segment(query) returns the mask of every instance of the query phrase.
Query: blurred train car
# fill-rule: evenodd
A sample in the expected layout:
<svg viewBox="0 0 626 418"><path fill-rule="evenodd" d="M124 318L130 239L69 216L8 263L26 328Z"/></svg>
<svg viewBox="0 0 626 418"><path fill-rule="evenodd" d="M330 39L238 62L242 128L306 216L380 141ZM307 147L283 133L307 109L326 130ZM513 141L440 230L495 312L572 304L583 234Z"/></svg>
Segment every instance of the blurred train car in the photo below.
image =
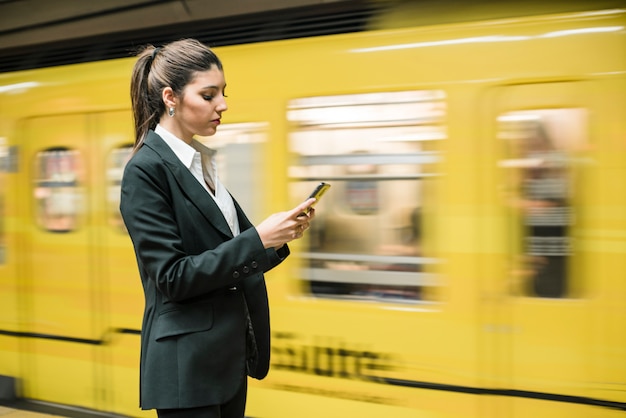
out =
<svg viewBox="0 0 626 418"><path fill-rule="evenodd" d="M318 180L333 183L318 206L318 218L307 239L294 243L292 258L268 275L273 331L272 369L266 381L251 381L247 414L253 418L364 417L476 418L529 417L606 418L623 416L626 403L626 8L594 9L592 1L587 11L393 29L217 48L226 68L230 105L218 134L206 142L218 150L223 181L257 222L304 199ZM119 216L119 184L133 139L128 89L132 58L0 74L0 392L9 393L13 384L20 398L129 416L156 416L138 409L138 354L143 298L131 244Z"/></svg>

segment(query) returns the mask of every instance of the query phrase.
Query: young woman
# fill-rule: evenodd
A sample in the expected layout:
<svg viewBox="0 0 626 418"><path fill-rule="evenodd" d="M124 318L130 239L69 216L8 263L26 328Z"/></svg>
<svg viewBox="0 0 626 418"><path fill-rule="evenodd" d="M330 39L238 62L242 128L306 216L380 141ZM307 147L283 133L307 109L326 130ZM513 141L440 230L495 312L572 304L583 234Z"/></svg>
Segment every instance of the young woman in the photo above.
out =
<svg viewBox="0 0 626 418"><path fill-rule="evenodd" d="M222 64L209 48L195 40L181 40L159 48L148 47L140 53L132 73L131 94L136 133L135 152L126 167L122 183L121 212L133 243L145 295L145 309L142 327L140 377L140 405L142 409L156 409L159 417L244 417L248 375L262 380L269 370L270 337L268 301L263 273L281 263L289 253L288 242L301 237L316 214L313 210L303 214L316 200L310 199L290 210L274 214L254 227L217 176L214 152L194 139L194 135L209 136L215 133L227 108L224 94L226 85Z"/></svg>

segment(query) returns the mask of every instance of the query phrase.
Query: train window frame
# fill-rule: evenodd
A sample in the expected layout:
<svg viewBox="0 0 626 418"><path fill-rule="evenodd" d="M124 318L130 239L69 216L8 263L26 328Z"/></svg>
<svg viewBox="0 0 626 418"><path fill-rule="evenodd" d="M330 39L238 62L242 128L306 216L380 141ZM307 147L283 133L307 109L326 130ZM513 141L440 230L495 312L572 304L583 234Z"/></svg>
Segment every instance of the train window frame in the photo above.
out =
<svg viewBox="0 0 626 418"><path fill-rule="evenodd" d="M439 175L437 168L442 158L441 141L447 138L446 118L447 96L443 90L410 90L406 91L367 93L299 98L288 102L287 117L289 124L289 148L292 158L288 171L292 200L299 201L318 181L327 181L334 185L318 206L317 217L305 239L306 250L301 253L301 268L297 276L302 292L320 298L369 302L374 301L393 303L429 303L434 299L432 290L441 285L437 270L440 260L432 256L423 244L435 238L424 220L433 199L433 182ZM372 225L378 225L371 247L366 249L360 246ZM400 195L399 190L406 190L406 196L397 207L388 204ZM333 246L323 242L342 242ZM349 251L340 251L342 245Z"/></svg>
<svg viewBox="0 0 626 418"><path fill-rule="evenodd" d="M579 210L577 192L578 152L588 146L588 109L575 107L542 108L507 111L497 116L497 138L500 143L502 159L497 162L501 173L499 186L507 219L507 228L511 259L509 263L509 287L511 295L524 297L561 299L573 297L576 284L572 269L576 252L575 230L576 226L576 215Z"/></svg>
<svg viewBox="0 0 626 418"><path fill-rule="evenodd" d="M35 224L43 230L53 233L67 233L72 232L80 228L83 214L84 214L85 192L83 185L83 167L85 162L83 156L79 150L66 147L49 147L36 153L34 159L34 174L32 195L33 199L33 214Z"/></svg>

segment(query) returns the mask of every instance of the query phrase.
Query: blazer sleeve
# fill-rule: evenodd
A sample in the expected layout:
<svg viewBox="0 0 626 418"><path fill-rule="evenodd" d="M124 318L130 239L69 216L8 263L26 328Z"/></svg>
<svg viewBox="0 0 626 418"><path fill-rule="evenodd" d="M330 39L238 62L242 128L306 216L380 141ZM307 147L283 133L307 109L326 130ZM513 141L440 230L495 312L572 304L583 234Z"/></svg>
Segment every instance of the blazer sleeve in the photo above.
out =
<svg viewBox="0 0 626 418"><path fill-rule="evenodd" d="M185 194L159 157L144 146L127 164L122 182L120 209L134 247L142 280L153 280L159 290L171 301L183 301L221 288L233 286L248 277L270 269L284 259L284 251L266 251L255 228L249 228L234 238L225 236L208 222L193 216L186 206L190 204L189 197Z"/></svg>

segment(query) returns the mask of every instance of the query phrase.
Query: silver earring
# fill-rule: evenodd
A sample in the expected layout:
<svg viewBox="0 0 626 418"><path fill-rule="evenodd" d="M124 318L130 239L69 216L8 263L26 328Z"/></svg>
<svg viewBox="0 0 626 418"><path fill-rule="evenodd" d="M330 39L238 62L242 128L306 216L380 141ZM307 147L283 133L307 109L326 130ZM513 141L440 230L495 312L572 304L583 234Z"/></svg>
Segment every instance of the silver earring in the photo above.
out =
<svg viewBox="0 0 626 418"><path fill-rule="evenodd" d="M175 109L174 107L170 107L168 111L169 116L172 117L175 115Z"/></svg>

